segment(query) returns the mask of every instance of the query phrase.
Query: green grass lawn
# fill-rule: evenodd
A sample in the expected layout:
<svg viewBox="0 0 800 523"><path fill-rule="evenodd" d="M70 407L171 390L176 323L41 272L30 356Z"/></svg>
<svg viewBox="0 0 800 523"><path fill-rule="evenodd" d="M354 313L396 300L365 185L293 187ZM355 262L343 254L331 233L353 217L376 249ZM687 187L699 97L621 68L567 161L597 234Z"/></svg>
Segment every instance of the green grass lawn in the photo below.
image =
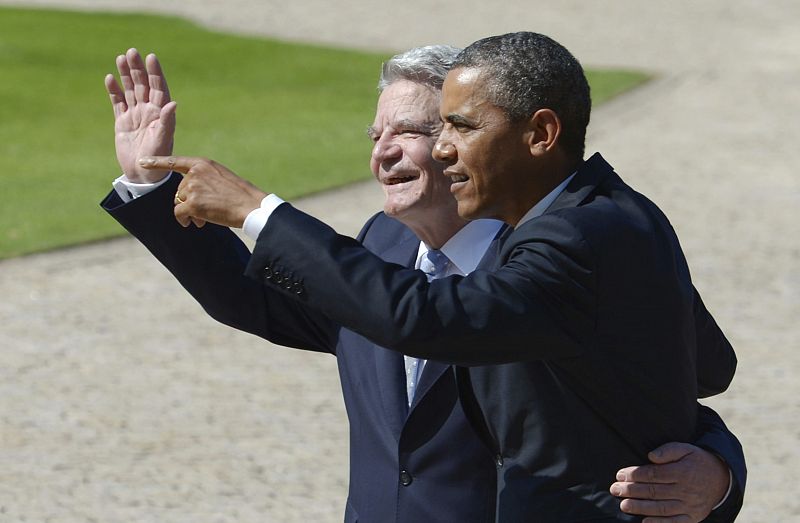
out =
<svg viewBox="0 0 800 523"><path fill-rule="evenodd" d="M175 154L203 155L219 161L255 183L290 199L368 177L368 157L371 144L364 131L372 119L377 94L375 88L380 65L389 55L309 46L211 32L177 18L136 15L100 14L0 8L0 258L114 236L124 231L97 206L118 174L113 145L113 116L103 85L104 74L115 71L114 57L131 47L158 54L179 107ZM644 74L617 71L588 71L596 104L645 80Z"/></svg>

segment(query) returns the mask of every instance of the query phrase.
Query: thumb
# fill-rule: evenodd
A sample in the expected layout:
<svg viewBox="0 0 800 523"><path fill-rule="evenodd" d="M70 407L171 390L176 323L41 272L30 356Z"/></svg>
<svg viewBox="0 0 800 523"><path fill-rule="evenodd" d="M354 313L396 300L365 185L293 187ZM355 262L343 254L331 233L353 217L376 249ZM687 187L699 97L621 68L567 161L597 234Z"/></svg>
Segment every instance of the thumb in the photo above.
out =
<svg viewBox="0 0 800 523"><path fill-rule="evenodd" d="M692 453L693 448L690 444L675 442L670 442L655 449L648 454L648 459L655 464L661 464L675 462Z"/></svg>
<svg viewBox="0 0 800 523"><path fill-rule="evenodd" d="M174 130L175 124L175 116L177 107L177 103L175 101L171 101L162 107L160 111L159 117L160 121L164 123L164 125Z"/></svg>

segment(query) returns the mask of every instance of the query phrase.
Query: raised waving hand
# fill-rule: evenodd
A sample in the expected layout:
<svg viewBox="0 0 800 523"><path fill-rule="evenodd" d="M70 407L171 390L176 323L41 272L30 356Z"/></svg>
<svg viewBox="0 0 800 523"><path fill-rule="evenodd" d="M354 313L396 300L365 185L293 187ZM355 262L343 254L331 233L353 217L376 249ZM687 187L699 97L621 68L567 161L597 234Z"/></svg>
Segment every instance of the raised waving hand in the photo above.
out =
<svg viewBox="0 0 800 523"><path fill-rule="evenodd" d="M133 183L153 183L162 179L170 171L166 170L150 170L142 168L136 160L141 157L155 155L160 156L172 154L176 117L175 119L176 103L171 101L167 83L159 62L154 54L149 54L144 61L138 51L132 48L124 55L117 56L116 61L120 82L111 74L105 76L105 86L110 98L115 118L115 143L117 159L122 170Z"/></svg>

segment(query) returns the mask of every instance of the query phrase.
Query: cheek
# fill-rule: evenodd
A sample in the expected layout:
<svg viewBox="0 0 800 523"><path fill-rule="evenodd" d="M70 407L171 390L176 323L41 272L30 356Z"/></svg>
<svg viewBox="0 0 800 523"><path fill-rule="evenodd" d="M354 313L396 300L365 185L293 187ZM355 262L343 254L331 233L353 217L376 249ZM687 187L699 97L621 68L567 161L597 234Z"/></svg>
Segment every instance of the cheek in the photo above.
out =
<svg viewBox="0 0 800 523"><path fill-rule="evenodd" d="M451 180L443 174L441 170L435 168L429 172L430 179L429 186L434 193L447 193L448 197L450 194L450 190Z"/></svg>
<svg viewBox="0 0 800 523"><path fill-rule="evenodd" d="M434 142L433 140L426 138L417 138L412 142L405 144L403 149L406 156L413 161L416 165L427 169L431 165L436 165L439 163L434 160L432 155Z"/></svg>
<svg viewBox="0 0 800 523"><path fill-rule="evenodd" d="M490 163L486 162L486 158L492 158L488 152L477 150L471 151L471 153L468 158L472 166L470 172L470 176L474 187L477 192L484 193L489 189L491 182L492 172L498 168L498 162L494 162Z"/></svg>
<svg viewBox="0 0 800 523"><path fill-rule="evenodd" d="M445 164L434 160L430 154L430 150L426 148L415 152L413 155L409 154L409 157L413 162L424 180L425 191L439 191L443 189L449 191L450 179L444 175L444 170Z"/></svg>

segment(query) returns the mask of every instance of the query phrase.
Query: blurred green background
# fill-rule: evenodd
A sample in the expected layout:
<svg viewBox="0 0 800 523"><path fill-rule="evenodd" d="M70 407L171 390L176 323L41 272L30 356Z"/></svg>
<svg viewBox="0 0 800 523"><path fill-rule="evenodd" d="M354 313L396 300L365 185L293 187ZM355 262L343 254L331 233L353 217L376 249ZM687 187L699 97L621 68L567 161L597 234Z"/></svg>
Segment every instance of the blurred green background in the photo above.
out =
<svg viewBox="0 0 800 523"><path fill-rule="evenodd" d="M367 161L371 145L364 132L372 120L377 94L375 86L381 63L390 55L295 44L212 32L178 18L123 14L104 14L0 8L0 258L121 235L124 231L97 206L120 171L114 155L112 110L103 86L104 74L115 71L114 58L134 46L143 54L157 52L166 73L173 98L178 101L178 126L175 153L212 157L244 177L289 199L370 177ZM646 80L643 74L628 71L587 71L595 105Z"/></svg>

